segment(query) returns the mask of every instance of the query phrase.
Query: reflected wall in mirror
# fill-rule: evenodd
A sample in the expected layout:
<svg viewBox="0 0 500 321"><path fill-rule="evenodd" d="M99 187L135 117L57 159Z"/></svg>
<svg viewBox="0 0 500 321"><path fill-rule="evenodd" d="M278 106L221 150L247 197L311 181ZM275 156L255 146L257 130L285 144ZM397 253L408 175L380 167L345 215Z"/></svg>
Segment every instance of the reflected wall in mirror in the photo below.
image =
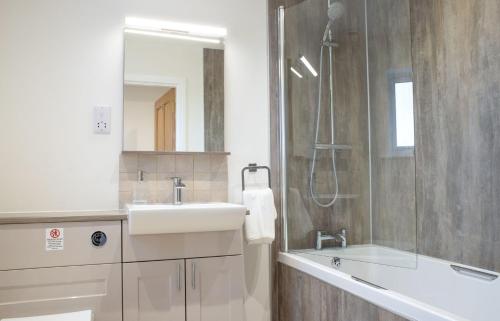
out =
<svg viewBox="0 0 500 321"><path fill-rule="evenodd" d="M123 151L146 151L169 152L181 151L196 152L224 152L224 52L222 44L186 39L178 39L125 32L124 85L124 110Z"/></svg>

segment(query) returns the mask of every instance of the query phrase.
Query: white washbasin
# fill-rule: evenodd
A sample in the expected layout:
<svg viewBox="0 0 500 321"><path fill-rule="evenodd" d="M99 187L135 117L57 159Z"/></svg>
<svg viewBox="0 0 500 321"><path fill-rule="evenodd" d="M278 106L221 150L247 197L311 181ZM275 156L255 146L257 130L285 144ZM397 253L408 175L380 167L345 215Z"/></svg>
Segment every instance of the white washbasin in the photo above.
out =
<svg viewBox="0 0 500 321"><path fill-rule="evenodd" d="M156 234L179 233L202 232L221 231L241 229L243 223L247 208L241 205L226 203L187 203L182 205L162 204L127 204L129 233L131 235Z"/></svg>

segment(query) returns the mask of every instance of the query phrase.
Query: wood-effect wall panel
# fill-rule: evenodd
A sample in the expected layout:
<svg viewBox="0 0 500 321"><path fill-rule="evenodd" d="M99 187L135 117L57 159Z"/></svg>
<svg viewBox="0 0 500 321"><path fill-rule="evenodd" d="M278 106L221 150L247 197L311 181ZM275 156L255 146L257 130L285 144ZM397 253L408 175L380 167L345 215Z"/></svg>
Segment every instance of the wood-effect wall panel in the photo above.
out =
<svg viewBox="0 0 500 321"><path fill-rule="evenodd" d="M411 8L413 61L415 82L417 182L418 236L419 253L500 272L500 29L498 23L500 19L500 2L495 0L411 0Z"/></svg>
<svg viewBox="0 0 500 321"><path fill-rule="evenodd" d="M279 317L279 321L379 321L405 321L405 319L338 288L332 286L306 274L280 263L279 267L280 275L279 300L280 298Z"/></svg>
<svg viewBox="0 0 500 321"><path fill-rule="evenodd" d="M204 83L204 125L205 151L209 152L216 151L224 151L224 50L204 48L203 53Z"/></svg>
<svg viewBox="0 0 500 321"><path fill-rule="evenodd" d="M377 0L367 2L368 48L370 92L371 143L372 223L373 243L381 245L414 252L416 248L415 159L413 149L407 149L403 152L399 151L396 145L395 135L396 131L394 97L393 85L390 81L396 75L405 73L411 77L412 64L411 49L410 10L409 0Z"/></svg>

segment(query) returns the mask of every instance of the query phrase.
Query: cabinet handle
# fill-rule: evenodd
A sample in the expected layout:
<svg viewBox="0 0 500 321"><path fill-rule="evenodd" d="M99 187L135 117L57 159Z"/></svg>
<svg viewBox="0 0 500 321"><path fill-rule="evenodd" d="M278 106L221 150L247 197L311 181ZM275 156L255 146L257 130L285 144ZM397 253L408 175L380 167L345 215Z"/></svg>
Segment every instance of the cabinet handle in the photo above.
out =
<svg viewBox="0 0 500 321"><path fill-rule="evenodd" d="M182 273L181 268L182 270L181 264L178 264L178 290L181 291L182 287L181 283L182 277Z"/></svg>
<svg viewBox="0 0 500 321"><path fill-rule="evenodd" d="M196 263L194 262L192 262L192 277L191 281L192 285L192 289L196 289Z"/></svg>

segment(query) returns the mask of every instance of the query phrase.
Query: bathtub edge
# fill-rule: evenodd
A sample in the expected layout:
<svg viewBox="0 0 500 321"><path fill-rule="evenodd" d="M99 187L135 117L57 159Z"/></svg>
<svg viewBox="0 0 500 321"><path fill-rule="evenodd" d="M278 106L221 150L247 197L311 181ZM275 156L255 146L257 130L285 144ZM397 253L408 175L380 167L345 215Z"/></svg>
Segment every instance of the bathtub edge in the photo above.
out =
<svg viewBox="0 0 500 321"><path fill-rule="evenodd" d="M388 311L410 320L417 321L470 321L465 319L454 316L449 313L393 291L384 289L378 289L354 280L350 275L315 262L291 253L280 252L278 258L278 262L287 265L333 286L348 292Z"/></svg>

